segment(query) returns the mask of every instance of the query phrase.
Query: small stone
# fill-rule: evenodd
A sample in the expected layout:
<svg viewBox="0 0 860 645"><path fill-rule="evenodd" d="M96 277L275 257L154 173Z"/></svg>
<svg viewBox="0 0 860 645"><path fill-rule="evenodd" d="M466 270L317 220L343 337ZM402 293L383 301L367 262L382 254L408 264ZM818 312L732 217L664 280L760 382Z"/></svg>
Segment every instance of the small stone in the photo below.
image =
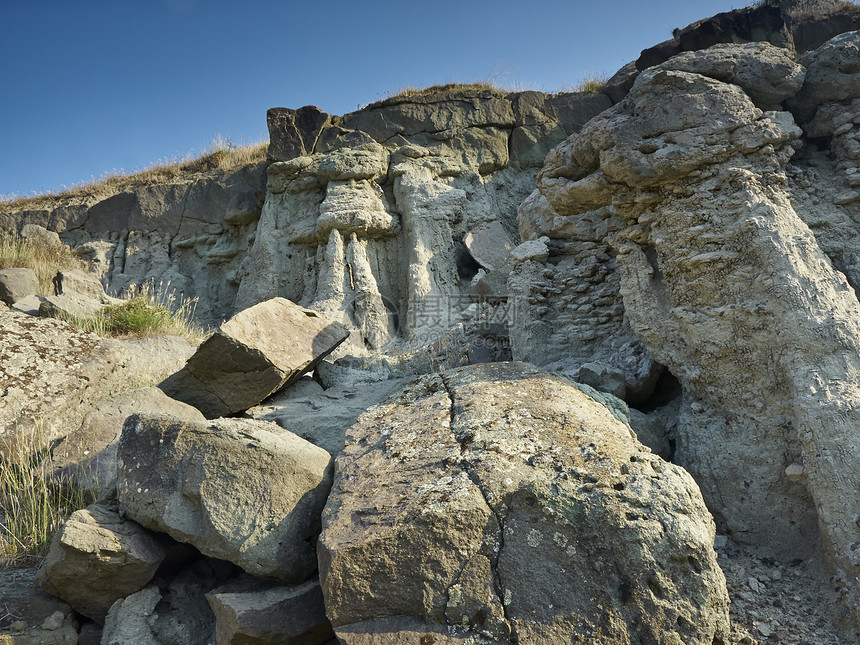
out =
<svg viewBox="0 0 860 645"><path fill-rule="evenodd" d="M785 473L788 478L793 481L798 481L802 479L805 473L805 469L803 465L796 462L791 464L785 469Z"/></svg>
<svg viewBox="0 0 860 645"><path fill-rule="evenodd" d="M751 590L758 594L760 594L764 589L763 585L754 577L750 576L747 582L747 584Z"/></svg>
<svg viewBox="0 0 860 645"><path fill-rule="evenodd" d="M9 628L11 632L16 633L25 631L28 627L27 623L19 620L12 623Z"/></svg>
<svg viewBox="0 0 860 645"><path fill-rule="evenodd" d="M755 626L757 630L762 636L767 637L771 636L773 632L772 628L766 623L757 623Z"/></svg>
<svg viewBox="0 0 860 645"><path fill-rule="evenodd" d="M781 580L782 578L782 572L778 569L776 569L772 571L770 575L772 580Z"/></svg>
<svg viewBox="0 0 860 645"><path fill-rule="evenodd" d="M64 620L64 615L61 611L56 611L45 619L41 626L42 629L46 631L56 631L62 627Z"/></svg>
<svg viewBox="0 0 860 645"><path fill-rule="evenodd" d="M511 253L514 262L524 262L528 260L544 263L548 260L549 250L545 243L539 240L532 240L523 243L513 249Z"/></svg>

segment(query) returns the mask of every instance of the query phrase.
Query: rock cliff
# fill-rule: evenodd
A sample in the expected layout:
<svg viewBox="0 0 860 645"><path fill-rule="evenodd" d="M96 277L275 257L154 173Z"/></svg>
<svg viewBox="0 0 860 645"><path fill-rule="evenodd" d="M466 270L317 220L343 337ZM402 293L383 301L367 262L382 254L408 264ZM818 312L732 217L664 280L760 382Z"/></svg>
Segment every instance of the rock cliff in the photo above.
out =
<svg viewBox="0 0 860 645"><path fill-rule="evenodd" d="M340 117L312 107L270 109L268 162L26 212L0 211L4 230L43 225L76 249L111 290L154 278L200 300L199 317L210 324L235 315L160 387L207 414L246 417L197 421L142 414L127 420L118 447L119 494L77 518L57 544L44 585L69 600L95 603L108 639L143 633L154 643L175 627L183 592L196 620L229 639L264 633L276 613L301 612L301 642L461 642L733 642L725 580L712 545L754 549L764 562L827 563L827 599L853 642L860 617L860 77L860 8L826 0L785 10L765 5L721 14L686 27L621 70L600 91L556 94L442 87L388 99ZM4 309L0 314L0 349L11 385L3 394L4 434L14 435L14 416L53 413L73 432L85 415L115 399L114 363L128 369L115 345ZM77 599L65 577L68 557L94 567L89 533L124 532L165 532L188 548L157 536L174 571L140 576L112 597ZM96 402L44 397L83 381ZM759 620L758 635L802 643L809 633L788 635ZM31 341L47 348L35 358L21 348ZM765 588L740 570L745 591ZM732 600L751 600L731 582Z"/></svg>

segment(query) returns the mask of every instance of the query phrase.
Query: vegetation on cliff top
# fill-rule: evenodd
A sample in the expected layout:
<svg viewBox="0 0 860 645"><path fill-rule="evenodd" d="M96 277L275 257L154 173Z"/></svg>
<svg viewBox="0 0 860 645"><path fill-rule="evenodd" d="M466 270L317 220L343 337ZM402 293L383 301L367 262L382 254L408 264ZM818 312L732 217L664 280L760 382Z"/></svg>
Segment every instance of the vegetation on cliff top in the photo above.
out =
<svg viewBox="0 0 860 645"><path fill-rule="evenodd" d="M57 206L59 198L72 200L99 199L139 186L179 180L194 174L216 170L230 171L247 165L265 161L268 148L268 141L245 146L235 146L228 140L219 139L213 142L209 148L199 156L159 161L138 172L128 173L121 169L110 171L100 178L93 178L73 187L25 197L10 196L0 196L0 213L12 213L17 211L44 208L53 208Z"/></svg>

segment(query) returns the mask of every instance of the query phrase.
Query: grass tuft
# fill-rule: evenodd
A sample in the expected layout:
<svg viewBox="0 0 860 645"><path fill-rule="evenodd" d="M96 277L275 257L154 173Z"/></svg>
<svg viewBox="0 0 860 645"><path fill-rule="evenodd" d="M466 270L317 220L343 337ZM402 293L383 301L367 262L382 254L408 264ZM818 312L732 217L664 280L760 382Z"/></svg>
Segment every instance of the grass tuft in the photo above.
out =
<svg viewBox="0 0 860 645"><path fill-rule="evenodd" d="M568 86L562 89L562 92L599 92L605 87L609 77L603 73L590 73L585 75L579 83L574 85Z"/></svg>
<svg viewBox="0 0 860 645"><path fill-rule="evenodd" d="M0 453L0 568L21 564L29 558L42 556L46 553L54 534L72 513L92 503L96 497L93 493L68 481L56 482L47 477L48 452L46 448L41 424L37 423L35 431L29 439L16 442L9 455Z"/></svg>
<svg viewBox="0 0 860 645"><path fill-rule="evenodd" d="M195 343L203 339L208 333L196 322L194 317L198 300L177 295L169 283L160 283L157 288L151 283L147 282L140 287L133 287L123 302L105 306L93 318L65 318L67 322L80 329L105 337L123 338L136 337L147 337L164 334L181 336Z"/></svg>

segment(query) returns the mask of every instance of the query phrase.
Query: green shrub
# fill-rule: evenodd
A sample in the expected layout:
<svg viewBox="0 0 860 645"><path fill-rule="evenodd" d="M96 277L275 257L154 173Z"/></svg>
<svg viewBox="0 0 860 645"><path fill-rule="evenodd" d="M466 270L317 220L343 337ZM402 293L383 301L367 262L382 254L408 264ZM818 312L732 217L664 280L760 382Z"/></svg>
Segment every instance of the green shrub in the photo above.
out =
<svg viewBox="0 0 860 645"><path fill-rule="evenodd" d="M172 326L171 312L163 306L151 304L142 294L138 293L128 300L120 304L110 305L103 308L100 313L104 321L105 332L112 336L146 336L169 332Z"/></svg>

